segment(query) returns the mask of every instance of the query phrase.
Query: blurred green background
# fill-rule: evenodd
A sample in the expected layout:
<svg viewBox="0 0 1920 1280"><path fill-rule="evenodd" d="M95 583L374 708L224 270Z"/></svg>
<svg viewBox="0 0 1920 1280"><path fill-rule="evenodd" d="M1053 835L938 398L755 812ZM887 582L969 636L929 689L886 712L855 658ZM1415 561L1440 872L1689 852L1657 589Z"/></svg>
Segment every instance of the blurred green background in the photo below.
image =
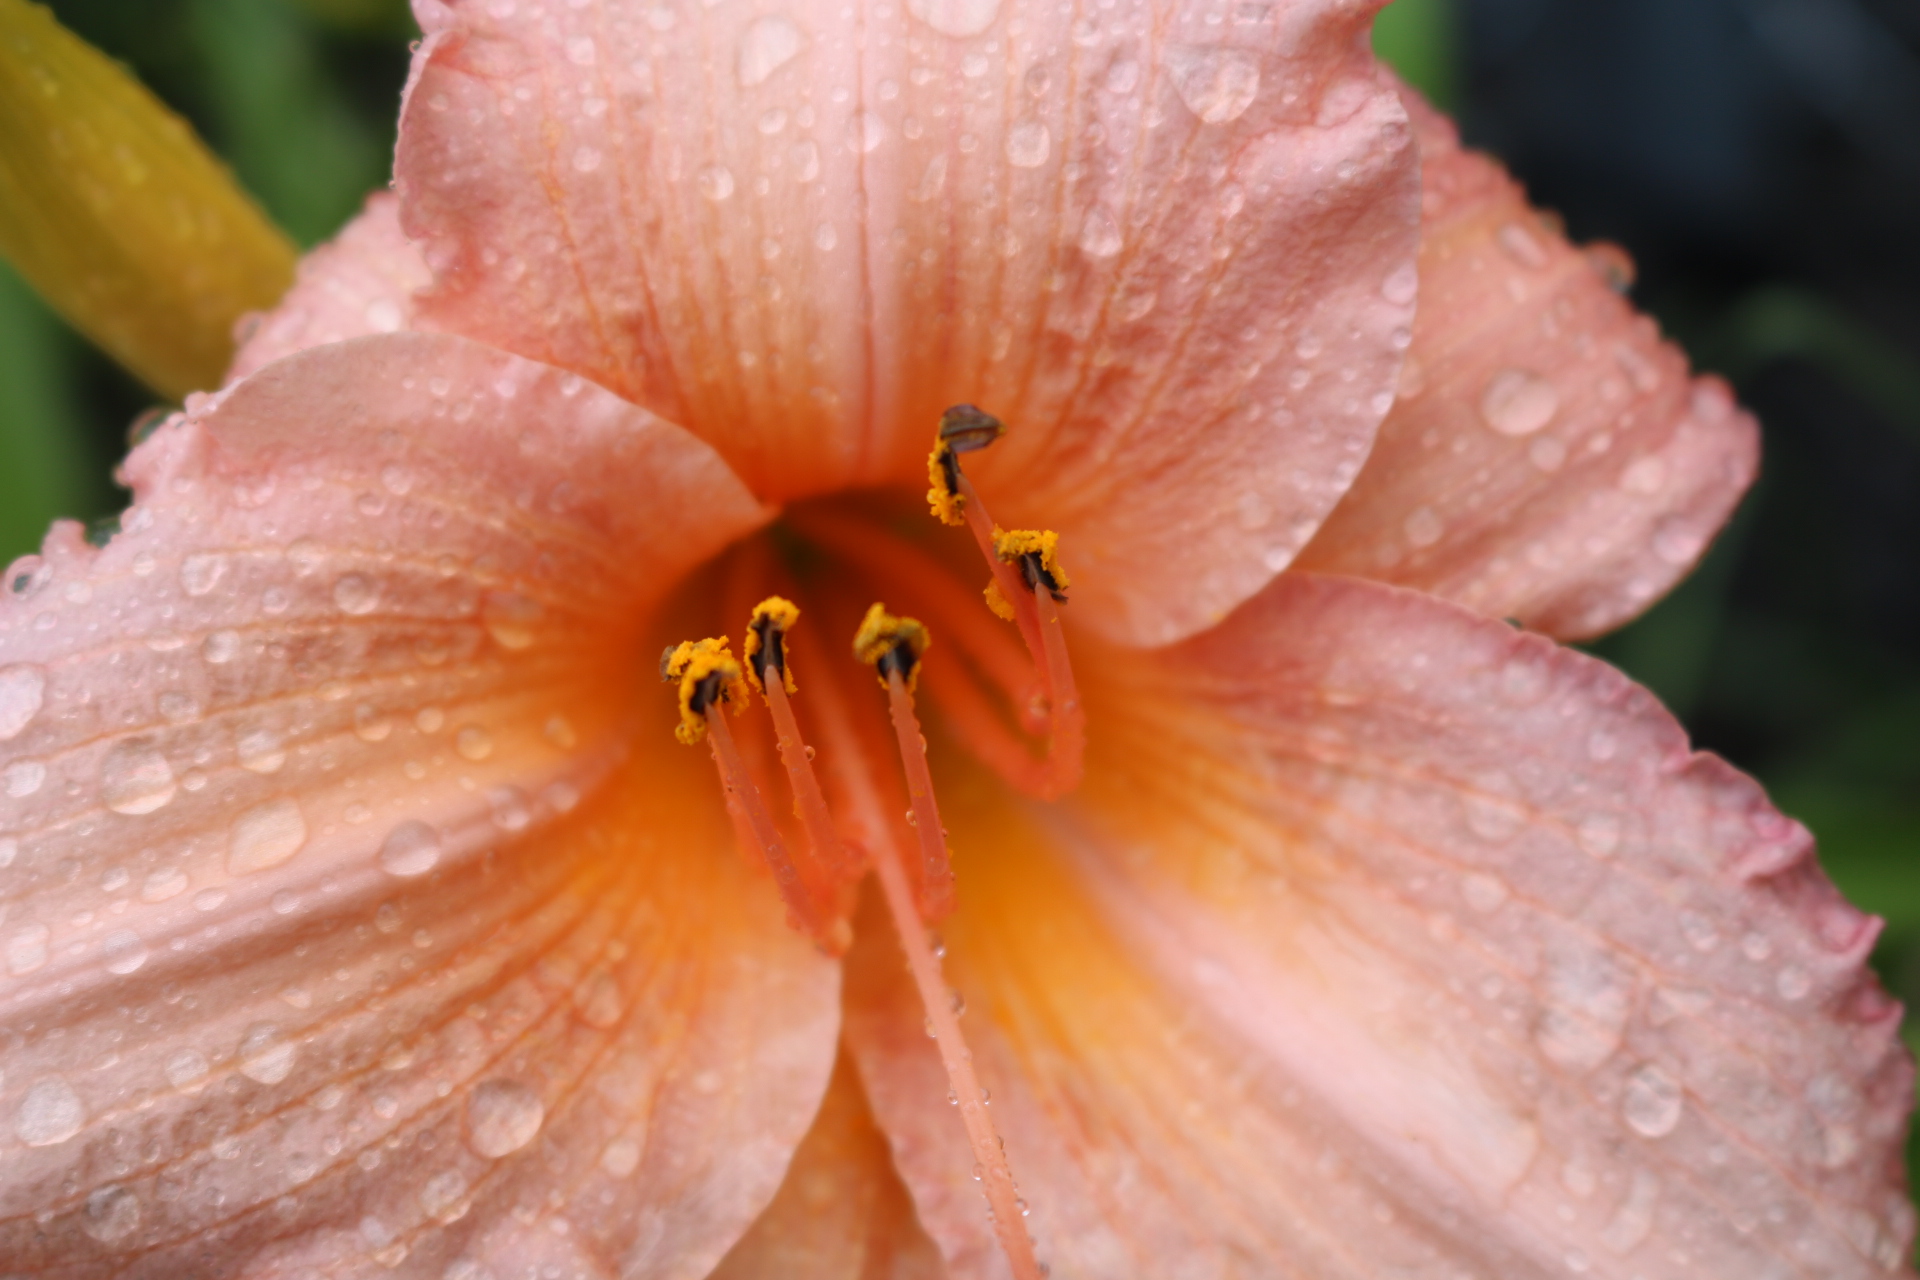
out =
<svg viewBox="0 0 1920 1280"><path fill-rule="evenodd" d="M1498 152L1578 237L1619 240L1641 260L1636 298L1707 367L1729 375L1766 430L1764 477L1698 573L1643 619L1594 648L1660 694L1705 745L1761 777L1782 807L1814 828L1827 867L1851 897L1890 922L1876 960L1891 989L1913 1007L1920 987L1920 236L1920 6L1897 0L1400 0L1378 20L1376 46L1462 123L1468 140ZM275 220L305 245L327 237L388 174L395 110L415 32L401 0L54 0L61 21L118 59L198 128ZM34 548L52 516L105 517L121 504L107 477L150 395L62 325L2 266L0 273L0 563Z"/></svg>

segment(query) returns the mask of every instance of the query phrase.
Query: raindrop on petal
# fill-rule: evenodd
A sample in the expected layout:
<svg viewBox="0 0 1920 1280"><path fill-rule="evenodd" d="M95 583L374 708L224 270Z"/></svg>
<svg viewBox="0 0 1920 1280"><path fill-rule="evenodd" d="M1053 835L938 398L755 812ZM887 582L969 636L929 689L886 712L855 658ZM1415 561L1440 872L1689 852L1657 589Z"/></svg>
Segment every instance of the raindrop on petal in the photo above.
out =
<svg viewBox="0 0 1920 1280"><path fill-rule="evenodd" d="M544 1104L532 1088L518 1081L495 1079L480 1083L469 1097L467 1107L467 1127L469 1144L476 1153L487 1158L499 1158L525 1147L535 1138L544 1120Z"/></svg>

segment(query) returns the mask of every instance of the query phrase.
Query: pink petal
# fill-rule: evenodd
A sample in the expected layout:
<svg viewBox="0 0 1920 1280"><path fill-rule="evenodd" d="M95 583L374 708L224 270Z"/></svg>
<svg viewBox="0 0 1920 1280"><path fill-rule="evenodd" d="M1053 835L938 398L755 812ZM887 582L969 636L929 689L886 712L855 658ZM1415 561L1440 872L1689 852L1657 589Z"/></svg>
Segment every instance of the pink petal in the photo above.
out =
<svg viewBox="0 0 1920 1280"><path fill-rule="evenodd" d="M1168 642L1217 620L1289 561L1350 483L1390 402L1414 290L1416 176L1404 112L1364 46L1372 4L1312 3L1162 11L1137 0L1096 13L987 0L923 0L855 8L811 0L772 13L741 6L629 6L600 1L569 6L433 4L403 117L397 171L407 228L424 241L435 275L422 320L579 371L709 439L769 501L876 483L923 485L938 412L971 400L1006 418L1015 433L977 466L997 517L1063 531L1083 620L1130 642Z"/></svg>
<svg viewBox="0 0 1920 1280"><path fill-rule="evenodd" d="M480 1275L677 1276L712 1265L771 1197L827 1079L834 1053L836 970L782 925L774 897L741 866L705 762L655 732L627 742L637 628L679 576L766 515L707 446L571 375L453 337L405 334L357 339L285 358L164 427L128 461L137 499L111 543L95 551L67 524L8 572L0 614L0 769L11 795L0 815L0 959L0 1255L12 1270L57 1277L323 1274Z"/></svg>
<svg viewBox="0 0 1920 1280"><path fill-rule="evenodd" d="M1302 556L1301 567L1370 577L1419 588L1564 638L1593 636L1630 620L1667 590L1693 565L1754 478L1758 445L1757 427L1718 378L1689 378L1685 357L1608 285L1606 273L1625 264L1617 250L1578 251L1531 209L1522 190L1489 157L1461 150L1453 125L1405 90L1423 153L1425 222L1420 259L1421 303L1399 398L1355 487Z"/></svg>
<svg viewBox="0 0 1920 1280"><path fill-rule="evenodd" d="M334 239L302 259L295 284L272 311L242 320L243 338L227 376L229 384L284 356L312 346L412 327L415 292L432 281L419 250L400 229L398 200L388 192L370 195L361 214L347 224Z"/></svg>
<svg viewBox="0 0 1920 1280"><path fill-rule="evenodd" d="M1900 1156L1914 1073L1897 1037L1899 1012L1863 966L1879 925L1844 904L1813 861L1808 835L1719 759L1690 753L1679 728L1651 697L1602 664L1415 592L1290 572L1221 627L1174 650L1089 663L1089 716L1101 727L1079 817L1038 825L1017 804L988 798L952 813L962 907L943 930L970 1037L1042 1248L1060 1274L1158 1276L1172 1257L1203 1275L1374 1277L1386 1275L1864 1277L1902 1270L1914 1232ZM849 1039L922 1218L963 1277L997 1273L958 1123L938 1105L946 1086L883 936L849 966Z"/></svg>
<svg viewBox="0 0 1920 1280"><path fill-rule="evenodd" d="M803 1280L942 1280L946 1273L938 1253L914 1216L913 1206L894 1169L885 1137L878 1130L851 1063L842 1055L813 1125L801 1143L773 1202L713 1272L708 1280L772 1280L784 1276Z"/></svg>

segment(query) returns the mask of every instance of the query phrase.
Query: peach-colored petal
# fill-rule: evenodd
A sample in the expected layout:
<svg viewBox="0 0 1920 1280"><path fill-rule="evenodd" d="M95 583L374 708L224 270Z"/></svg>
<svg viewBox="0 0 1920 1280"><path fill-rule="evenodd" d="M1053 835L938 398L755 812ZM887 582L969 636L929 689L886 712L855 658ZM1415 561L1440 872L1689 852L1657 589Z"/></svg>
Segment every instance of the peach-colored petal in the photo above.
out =
<svg viewBox="0 0 1920 1280"><path fill-rule="evenodd" d="M940 1280L946 1274L937 1250L919 1225L850 1062L841 1057L812 1127L801 1143L778 1193L766 1210L712 1274L710 1280L777 1280Z"/></svg>
<svg viewBox="0 0 1920 1280"><path fill-rule="evenodd" d="M834 1053L836 970L782 925L776 899L736 856L704 762L658 733L627 739L635 628L678 576L765 515L708 446L576 377L450 336L403 334L333 344L282 360L161 428L127 463L137 498L113 540L97 551L60 525L41 556L15 562L0 600L0 862L0 1070L0 1252L8 1271L45 1276L484 1275L703 1275L771 1197L827 1079Z"/></svg>
<svg viewBox="0 0 1920 1280"><path fill-rule="evenodd" d="M271 311L244 319L241 326L244 336L227 375L229 385L276 359L311 346L413 327L414 293L432 281L419 249L400 231L398 199L384 191L370 195L362 212L342 229L334 239L301 259L295 284Z"/></svg>
<svg viewBox="0 0 1920 1280"><path fill-rule="evenodd" d="M1096 11L972 0L863 4L802 0L789 6L434 3L419 7L427 34L403 114L397 169L406 227L423 241L436 281L421 303L425 322L578 370L712 441L762 497L783 499L855 484L921 483L939 410L976 401L1012 423L1013 435L977 463L981 489L1002 519L1063 532L1081 620L1128 641L1166 642L1214 622L1289 561L1351 481L1390 402L1413 298L1417 178L1405 113L1364 46L1372 5L1306 0L1231 9L1135 0Z"/></svg>
<svg viewBox="0 0 1920 1280"><path fill-rule="evenodd" d="M1066 1275L1157 1276L1177 1257L1196 1275L1316 1276L1862 1277L1903 1270L1914 1228L1899 1157L1913 1081L1894 1006L1863 966L1878 927L1842 902L1812 859L1808 835L1719 759L1690 753L1678 725L1645 693L1602 664L1433 598L1376 584L1289 572L1217 630L1163 653L1087 662L1089 715L1100 728L1079 815L1045 819L1004 800L950 806L962 908L943 929L971 1040L1044 1254ZM996 1274L957 1124L938 1104L945 1085L883 937L849 961L849 1040L922 1219L962 1277Z"/></svg>
<svg viewBox="0 0 1920 1280"><path fill-rule="evenodd" d="M1454 127L1406 90L1422 153L1424 198L1419 311L1398 400L1357 483L1300 559L1301 567L1365 576L1426 590L1567 639L1597 635L1632 618L1672 586L1696 561L1756 474L1757 427L1718 378L1689 378L1685 357L1608 285L1608 272L1622 269L1617 250L1578 251L1531 209L1521 188L1489 157L1462 150Z"/></svg>

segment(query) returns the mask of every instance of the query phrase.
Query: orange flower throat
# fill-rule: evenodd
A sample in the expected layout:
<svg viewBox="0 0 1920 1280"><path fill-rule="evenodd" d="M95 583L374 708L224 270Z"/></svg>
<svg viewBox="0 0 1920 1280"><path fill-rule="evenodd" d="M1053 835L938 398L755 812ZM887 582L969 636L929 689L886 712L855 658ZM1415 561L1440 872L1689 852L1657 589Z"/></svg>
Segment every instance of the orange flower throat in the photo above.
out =
<svg viewBox="0 0 1920 1280"><path fill-rule="evenodd" d="M1023 1223L1024 1211L959 1025L960 1001L948 990L928 927L954 908L954 878L914 695L933 639L927 625L872 603L853 636L853 657L874 670L886 694L919 858L905 855L870 752L856 728L846 695L831 672L809 683L816 691L817 724L837 770L844 822L836 822L790 699L799 692L790 655L790 637L802 610L779 594L754 606L743 639L744 667L724 637L682 642L662 655L661 677L677 685L682 743L708 742L740 846L762 857L787 906L789 922L830 954L843 954L852 942L851 916L858 882L870 868L880 884L965 1125L998 1239L1018 1280L1045 1275ZM810 516L795 522L800 531L885 580L907 580L945 616L972 615L953 630L972 667L1000 685L1027 730L1047 734L1047 753L1038 761L1011 735L969 676L940 681L937 692L960 736L1024 790L1051 799L1078 785L1085 744L1084 720L1060 616L1069 583L1053 531L1004 530L995 525L960 465L960 455L986 447L1005 432L997 418L965 404L946 411L929 464L931 508L945 524L967 524L992 570L985 598L991 612L1017 625L1031 663L1024 672L974 606L955 605L950 576L907 543L842 517ZM804 843L804 857L791 850L726 719L725 708L745 714L752 689L763 695Z"/></svg>

